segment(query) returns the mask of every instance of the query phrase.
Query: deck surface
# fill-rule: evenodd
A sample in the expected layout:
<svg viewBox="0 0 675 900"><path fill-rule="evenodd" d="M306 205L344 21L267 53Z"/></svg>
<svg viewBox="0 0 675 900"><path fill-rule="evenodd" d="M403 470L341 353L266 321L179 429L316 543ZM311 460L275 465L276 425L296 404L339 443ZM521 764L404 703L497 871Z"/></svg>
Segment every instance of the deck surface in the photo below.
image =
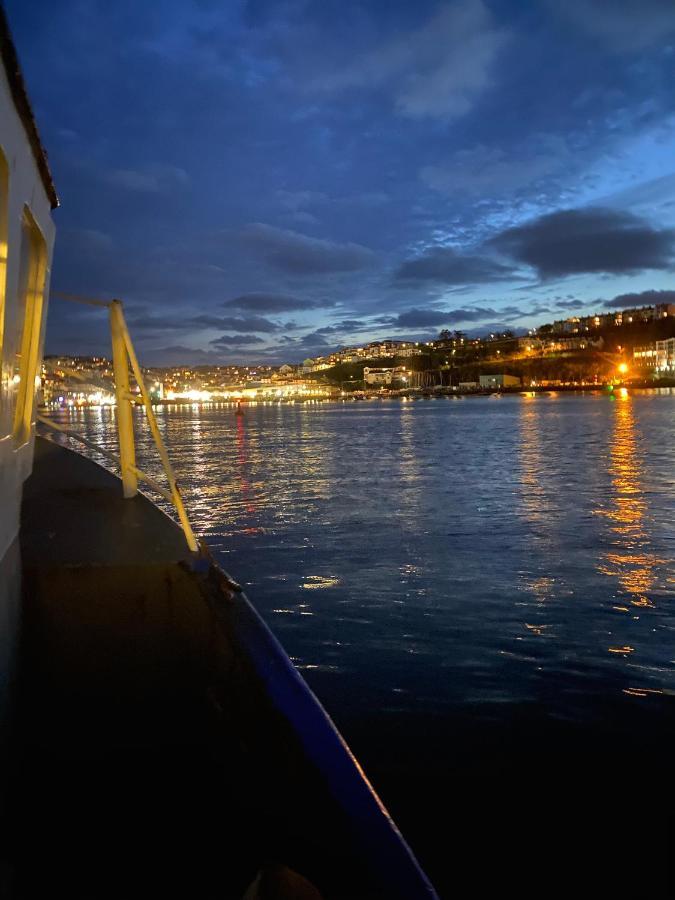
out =
<svg viewBox="0 0 675 900"><path fill-rule="evenodd" d="M164 564L188 559L190 555L182 530L149 500L140 494L131 499L123 499L121 480L97 464L44 438L36 437L34 468L24 487L21 529L21 548L24 565L31 567L45 567L53 565L143 565Z"/></svg>

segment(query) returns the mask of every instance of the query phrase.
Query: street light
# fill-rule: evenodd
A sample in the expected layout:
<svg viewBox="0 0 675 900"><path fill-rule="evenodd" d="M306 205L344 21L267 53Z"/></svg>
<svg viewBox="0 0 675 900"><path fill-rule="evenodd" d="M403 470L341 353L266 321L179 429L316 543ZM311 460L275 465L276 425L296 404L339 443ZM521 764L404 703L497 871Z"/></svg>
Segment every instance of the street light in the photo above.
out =
<svg viewBox="0 0 675 900"><path fill-rule="evenodd" d="M623 375L627 373L628 371L628 365L625 363L620 363L618 367L618 372Z"/></svg>

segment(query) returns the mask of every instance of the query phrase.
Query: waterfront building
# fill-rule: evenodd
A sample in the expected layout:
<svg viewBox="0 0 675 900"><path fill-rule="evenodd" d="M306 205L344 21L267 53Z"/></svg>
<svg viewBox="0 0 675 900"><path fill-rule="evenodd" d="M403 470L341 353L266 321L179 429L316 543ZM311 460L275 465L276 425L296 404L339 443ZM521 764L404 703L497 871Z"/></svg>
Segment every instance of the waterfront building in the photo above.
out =
<svg viewBox="0 0 675 900"><path fill-rule="evenodd" d="M664 340L656 341L657 369L658 373L662 375L673 376L675 373L675 337Z"/></svg>
<svg viewBox="0 0 675 900"><path fill-rule="evenodd" d="M641 368L651 370L655 370L657 366L657 351L655 341L649 344L635 347L633 351L633 357L635 365Z"/></svg>
<svg viewBox="0 0 675 900"><path fill-rule="evenodd" d="M365 384L378 385L390 384L395 381L399 381L403 382L407 381L407 367L399 366L387 368L364 367L363 372Z"/></svg>
<svg viewBox="0 0 675 900"><path fill-rule="evenodd" d="M486 388L495 389L505 387L515 387L521 385L521 378L503 373L498 374L483 374L479 375L479 384L480 388Z"/></svg>
<svg viewBox="0 0 675 900"><path fill-rule="evenodd" d="M374 368L364 367L364 383L371 385L387 385L391 384L392 378L392 370L383 368Z"/></svg>
<svg viewBox="0 0 675 900"><path fill-rule="evenodd" d="M634 362L640 367L648 370L658 377L671 377L675 375L675 336L667 339L656 341L646 345L636 347L633 352Z"/></svg>

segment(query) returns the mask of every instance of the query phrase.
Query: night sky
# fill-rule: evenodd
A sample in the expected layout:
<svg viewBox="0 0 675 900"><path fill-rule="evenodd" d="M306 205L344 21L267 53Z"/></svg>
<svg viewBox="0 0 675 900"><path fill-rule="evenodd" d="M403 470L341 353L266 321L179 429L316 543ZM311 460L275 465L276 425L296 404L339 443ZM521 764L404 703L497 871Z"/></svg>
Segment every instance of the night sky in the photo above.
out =
<svg viewBox="0 0 675 900"><path fill-rule="evenodd" d="M462 0L448 3L386 0L229 0L7 0L6 8L60 197L52 289L86 296L123 298L142 363L292 361L385 336L428 340L445 327L481 334L505 326L517 331L569 315L675 298L675 3L671 0ZM99 311L51 301L46 352L110 353L105 318Z"/></svg>

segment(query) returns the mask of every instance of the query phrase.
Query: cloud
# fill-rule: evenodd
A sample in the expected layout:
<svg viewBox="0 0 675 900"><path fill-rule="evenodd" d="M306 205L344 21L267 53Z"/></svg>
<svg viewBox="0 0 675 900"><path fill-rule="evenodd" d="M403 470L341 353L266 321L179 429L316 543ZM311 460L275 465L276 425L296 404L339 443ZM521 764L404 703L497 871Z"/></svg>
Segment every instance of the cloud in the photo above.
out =
<svg viewBox="0 0 675 900"><path fill-rule="evenodd" d="M585 273L627 274L648 269L667 269L671 266L675 249L675 235L674 231L657 229L644 219L628 212L605 208L587 208L566 210L542 216L522 225L507 229L488 242L488 246L495 248L517 262L533 267L542 279Z"/></svg>
<svg viewBox="0 0 675 900"><path fill-rule="evenodd" d="M366 247L353 243L339 243L310 237L291 230L283 229L261 223L254 223L245 227L241 233L243 241L275 268L296 275L311 275L329 273L358 271L372 264L375 258L373 252Z"/></svg>
<svg viewBox="0 0 675 900"><path fill-rule="evenodd" d="M448 310L435 310L411 309L390 319L388 323L398 328L403 327L431 327L462 322L472 322L481 321L496 316L505 316L509 318L518 318L531 313L525 312L516 307L507 307L501 310L485 307L467 307Z"/></svg>
<svg viewBox="0 0 675 900"><path fill-rule="evenodd" d="M514 268L484 256L459 253L451 247L436 247L429 250L422 256L404 261L395 272L395 280L401 282L433 282L452 285L477 284L505 280L511 278L514 273Z"/></svg>
<svg viewBox="0 0 675 900"><path fill-rule="evenodd" d="M317 355L323 355L332 346L323 334L314 331L297 338L289 339L285 341L283 350L284 354L288 353L295 359L311 357Z"/></svg>
<svg viewBox="0 0 675 900"><path fill-rule="evenodd" d="M271 333L279 330L281 326L277 323L265 318L259 316L235 317L224 316L224 317L202 314L190 319L188 324L211 328L215 328L245 333L250 332Z"/></svg>
<svg viewBox="0 0 675 900"><path fill-rule="evenodd" d="M180 330L186 330L189 317L179 316L155 316L151 314L139 313L130 312L127 316L128 327L133 331L140 330L155 330L159 331Z"/></svg>
<svg viewBox="0 0 675 900"><path fill-rule="evenodd" d="M223 305L228 308L258 312L274 313L298 310L305 310L327 305L318 301L279 294L263 293L251 293L241 295L232 299L225 301Z"/></svg>
<svg viewBox="0 0 675 900"><path fill-rule="evenodd" d="M315 333L320 335L339 334L343 334L362 330L368 327L366 323L360 320L348 319L334 324L317 329Z"/></svg>
<svg viewBox="0 0 675 900"><path fill-rule="evenodd" d="M624 309L661 304L675 304L675 290L647 290L641 292L621 294L610 300L605 301L604 306L608 308L615 308Z"/></svg>
<svg viewBox="0 0 675 900"><path fill-rule="evenodd" d="M210 344L218 346L240 346L264 344L265 340L254 334L224 334L218 338L211 340Z"/></svg>
<svg viewBox="0 0 675 900"><path fill-rule="evenodd" d="M156 164L142 169L119 169L109 171L106 175L106 179L111 185L138 192L155 193L173 190L189 185L190 177L184 169L170 165Z"/></svg>
<svg viewBox="0 0 675 900"><path fill-rule="evenodd" d="M83 252L98 254L106 254L114 249L114 242L110 235L100 230L92 228L70 228L60 232L71 244Z"/></svg>
<svg viewBox="0 0 675 900"><path fill-rule="evenodd" d="M320 222L318 217L306 211L301 210L289 214L289 218L294 224L308 226L317 226Z"/></svg>
<svg viewBox="0 0 675 900"><path fill-rule="evenodd" d="M200 349L182 345L173 345L165 347L143 350L142 363L164 366L176 366L209 364L217 364L222 362L221 352Z"/></svg>
<svg viewBox="0 0 675 900"><path fill-rule="evenodd" d="M417 309L413 308L391 319L390 324L400 327L430 327L444 324L449 321L451 314L447 311L438 311Z"/></svg>
<svg viewBox="0 0 675 900"><path fill-rule="evenodd" d="M309 207L336 207L340 208L356 206L378 208L390 202L390 196L382 190L374 191L360 191L356 193L334 196L321 192L306 190L290 191L281 189L275 192L275 196L282 208L294 214L304 210Z"/></svg>
<svg viewBox="0 0 675 900"><path fill-rule="evenodd" d="M279 189L274 193L281 206L290 211L296 212L308 206L327 201L328 197L325 193L307 190L290 191L283 189Z"/></svg>
<svg viewBox="0 0 675 900"><path fill-rule="evenodd" d="M551 308L535 301L534 305L532 308L525 310L517 310L513 312L514 308L508 306L506 309L498 310L500 315L505 314L515 319L520 318L542 316L540 315L551 313Z"/></svg>
<svg viewBox="0 0 675 900"><path fill-rule="evenodd" d="M280 330L280 325L268 319L258 316L237 317L229 316L215 316L207 314L201 314L196 316L184 315L167 315L159 316L139 312L128 317L129 326L133 330L147 330L166 331L171 330L186 331L198 329L209 329L228 330L245 333L250 332L270 333Z"/></svg>
<svg viewBox="0 0 675 900"><path fill-rule="evenodd" d="M633 0L613 0L609 4L604 0L566 0L565 4L557 0L549 0L549 4L556 13L561 15L594 38L600 38L607 47L613 51L635 53L659 42L666 42L675 32L675 6L671 0L642 0L638 3Z"/></svg>
<svg viewBox="0 0 675 900"><path fill-rule="evenodd" d="M506 32L498 28L483 0L460 0L452 4L443 4L429 20L419 28L386 41L376 49L359 55L350 61L342 60L334 65L334 70L311 81L309 87L324 92L332 92L352 88L385 88L392 94L396 110L402 115L413 119L436 118L448 121L466 114L474 105L481 94L493 84L493 70L497 56L507 39Z"/></svg>
<svg viewBox="0 0 675 900"><path fill-rule="evenodd" d="M576 310L581 309L589 305L589 303L581 300L570 298L572 299L567 299L557 300L554 305L556 309L563 310ZM545 309L541 311L549 311Z"/></svg>
<svg viewBox="0 0 675 900"><path fill-rule="evenodd" d="M316 331L314 331L302 336L294 341L294 345L298 347L318 346L325 347L330 343L326 340L325 336Z"/></svg>
<svg viewBox="0 0 675 900"><path fill-rule="evenodd" d="M510 156L502 147L479 144L456 152L446 161L440 164L424 166L420 171L420 179L429 187L437 191L454 195L458 193L484 196L488 194L517 192L528 186L532 185L570 165L570 155L564 140L553 135L541 135L530 139L525 147L514 148Z"/></svg>

